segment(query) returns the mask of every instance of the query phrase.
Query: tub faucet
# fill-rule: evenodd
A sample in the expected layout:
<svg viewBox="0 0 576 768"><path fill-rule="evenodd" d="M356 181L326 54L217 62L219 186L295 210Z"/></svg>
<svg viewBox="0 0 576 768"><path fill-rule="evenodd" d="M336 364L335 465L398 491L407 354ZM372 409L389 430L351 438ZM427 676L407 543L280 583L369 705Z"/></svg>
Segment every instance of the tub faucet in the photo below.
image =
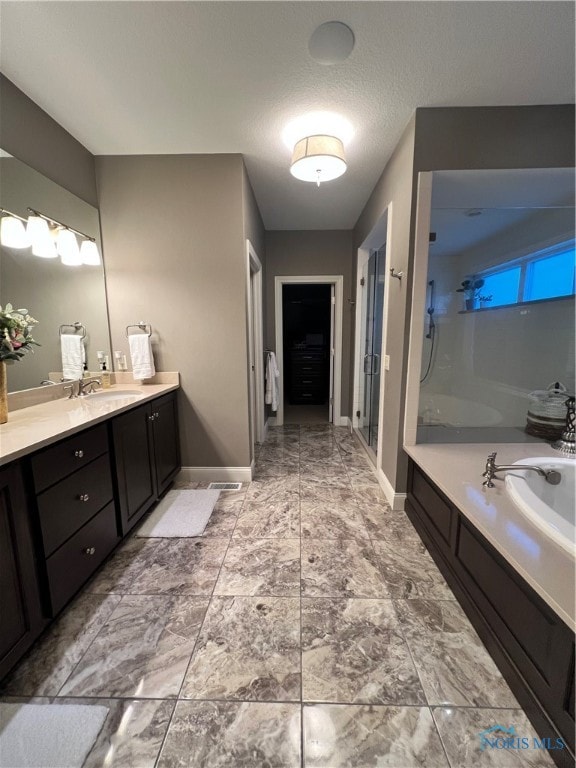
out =
<svg viewBox="0 0 576 768"><path fill-rule="evenodd" d="M555 470L544 470L542 467L517 464L515 465L496 465L495 461L497 455L495 451L487 456L485 471L482 475L485 479L482 485L492 489L494 486L493 480L496 479L496 472L509 471L529 470L537 472L541 476L549 483L553 485L558 485L561 480L561 474Z"/></svg>

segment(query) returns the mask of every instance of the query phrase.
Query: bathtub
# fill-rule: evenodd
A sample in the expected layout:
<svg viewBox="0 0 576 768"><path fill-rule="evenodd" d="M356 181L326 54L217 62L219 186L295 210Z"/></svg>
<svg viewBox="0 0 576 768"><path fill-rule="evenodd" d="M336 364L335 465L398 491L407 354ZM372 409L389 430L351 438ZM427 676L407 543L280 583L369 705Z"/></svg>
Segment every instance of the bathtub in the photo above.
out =
<svg viewBox="0 0 576 768"><path fill-rule="evenodd" d="M500 425L502 419L501 414L491 406L450 395L440 394L422 394L420 398L418 422L423 425L442 425L452 427L488 427Z"/></svg>
<svg viewBox="0 0 576 768"><path fill-rule="evenodd" d="M520 469L506 474L506 490L515 504L530 521L561 547L572 555L576 554L575 521L575 508L576 460L569 458L559 458L544 457L528 458L514 462ZM557 485L552 485L535 472L521 469L522 465L535 465L541 467L545 470L554 469L561 473L561 482Z"/></svg>

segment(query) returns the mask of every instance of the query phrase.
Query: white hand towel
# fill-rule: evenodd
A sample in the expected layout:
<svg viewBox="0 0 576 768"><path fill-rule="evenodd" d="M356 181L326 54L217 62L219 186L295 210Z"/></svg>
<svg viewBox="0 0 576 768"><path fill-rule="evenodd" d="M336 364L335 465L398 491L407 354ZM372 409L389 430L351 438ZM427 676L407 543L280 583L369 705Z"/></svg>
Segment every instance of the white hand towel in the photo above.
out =
<svg viewBox="0 0 576 768"><path fill-rule="evenodd" d="M62 334L60 338L61 342L62 372L63 378L75 380L82 378L83 374L83 365L85 358L85 352L83 339L80 335L70 334Z"/></svg>
<svg viewBox="0 0 576 768"><path fill-rule="evenodd" d="M147 334L131 334L128 337L134 380L140 380L152 378L155 374L155 369L150 338Z"/></svg>
<svg viewBox="0 0 576 768"><path fill-rule="evenodd" d="M265 403L271 405L272 411L277 411L278 407L279 391L279 375L280 375L275 355L273 352L269 352L267 357L266 374L266 384Z"/></svg>

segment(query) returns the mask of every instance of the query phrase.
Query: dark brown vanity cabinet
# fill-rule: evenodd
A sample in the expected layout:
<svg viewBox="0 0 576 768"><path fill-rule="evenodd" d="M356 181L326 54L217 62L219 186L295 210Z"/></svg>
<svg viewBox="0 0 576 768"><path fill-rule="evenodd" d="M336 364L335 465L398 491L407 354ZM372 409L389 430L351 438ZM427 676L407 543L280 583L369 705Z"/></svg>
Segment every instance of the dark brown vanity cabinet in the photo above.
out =
<svg viewBox="0 0 576 768"><path fill-rule="evenodd" d="M32 525L26 499L20 461L0 469L0 675L0 679L12 667L37 637L45 624L42 614L32 535Z"/></svg>
<svg viewBox="0 0 576 768"><path fill-rule="evenodd" d="M116 469L118 498L123 536L127 533L167 488L180 469L180 460L176 393L169 394L136 408L112 420L112 430Z"/></svg>
<svg viewBox="0 0 576 768"><path fill-rule="evenodd" d="M49 596L51 616L55 616L92 574L114 547L120 538L116 519L107 426L102 424L64 440L33 455L30 462L36 497L36 503Z"/></svg>
<svg viewBox="0 0 576 768"><path fill-rule="evenodd" d="M52 618L56 616L93 574L126 533L166 490L180 469L180 460L176 392L171 392L79 432L0 469L0 680L14 666Z"/></svg>

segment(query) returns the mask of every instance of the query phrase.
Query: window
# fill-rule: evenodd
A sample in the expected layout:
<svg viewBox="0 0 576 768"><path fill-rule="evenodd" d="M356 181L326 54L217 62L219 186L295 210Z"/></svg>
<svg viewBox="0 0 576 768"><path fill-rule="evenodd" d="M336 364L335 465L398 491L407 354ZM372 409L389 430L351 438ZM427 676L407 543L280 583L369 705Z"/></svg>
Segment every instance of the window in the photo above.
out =
<svg viewBox="0 0 576 768"><path fill-rule="evenodd" d="M558 298L573 295L575 291L575 242L573 239L503 264L496 268L477 273L471 277L475 280L480 279L484 282L474 302L474 309L512 305L518 303Z"/></svg>

